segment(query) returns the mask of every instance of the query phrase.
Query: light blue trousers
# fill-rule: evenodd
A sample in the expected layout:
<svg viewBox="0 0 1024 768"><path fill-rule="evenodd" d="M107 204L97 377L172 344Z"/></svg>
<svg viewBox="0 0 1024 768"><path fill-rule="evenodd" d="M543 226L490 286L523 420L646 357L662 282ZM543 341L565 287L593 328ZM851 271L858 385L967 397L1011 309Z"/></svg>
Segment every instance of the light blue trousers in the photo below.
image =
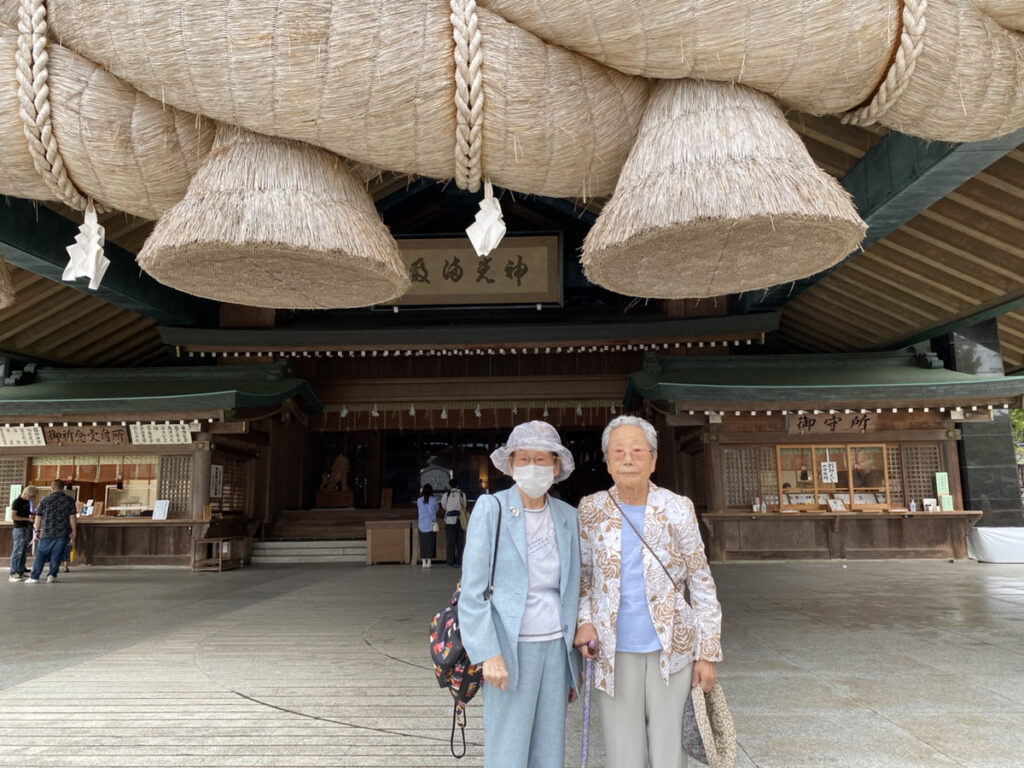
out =
<svg viewBox="0 0 1024 768"><path fill-rule="evenodd" d="M483 685L483 720L485 733L484 768L564 768L565 724L568 692L570 685L570 673L564 639L518 643L518 681L516 690L499 690L488 684Z"/></svg>

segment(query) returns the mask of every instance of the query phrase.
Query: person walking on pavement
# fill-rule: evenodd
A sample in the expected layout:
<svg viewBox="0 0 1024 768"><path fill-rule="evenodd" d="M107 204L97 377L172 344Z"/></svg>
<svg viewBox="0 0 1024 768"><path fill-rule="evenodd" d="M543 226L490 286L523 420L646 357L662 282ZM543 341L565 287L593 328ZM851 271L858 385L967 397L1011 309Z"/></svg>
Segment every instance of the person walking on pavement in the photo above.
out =
<svg viewBox="0 0 1024 768"><path fill-rule="evenodd" d="M461 563L461 530L460 515L466 504L466 498L460 488L458 480L452 478L449 482L449 488L442 496L440 502L444 514L446 537L446 564L451 567L459 567Z"/></svg>
<svg viewBox="0 0 1024 768"><path fill-rule="evenodd" d="M64 493L64 482L58 479L52 482L51 487L53 492L45 497L38 506L34 523L33 541L38 541L35 559L30 577L23 582L29 584L38 582L44 565L48 560L50 568L46 583L54 583L57 579L60 565L65 548L75 539L77 520L76 515L77 511L76 502Z"/></svg>
<svg viewBox="0 0 1024 768"><path fill-rule="evenodd" d="M25 568L29 544L32 537L32 506L38 494L37 489L33 486L27 486L17 498L11 503L12 513L12 551L10 561L9 582L22 582Z"/></svg>

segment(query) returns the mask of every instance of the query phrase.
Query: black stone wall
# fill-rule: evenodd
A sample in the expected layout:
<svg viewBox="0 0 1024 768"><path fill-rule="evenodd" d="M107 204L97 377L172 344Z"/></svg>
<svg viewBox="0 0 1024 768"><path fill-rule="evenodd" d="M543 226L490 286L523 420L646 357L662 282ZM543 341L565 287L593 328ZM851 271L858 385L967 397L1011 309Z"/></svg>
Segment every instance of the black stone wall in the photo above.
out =
<svg viewBox="0 0 1024 768"><path fill-rule="evenodd" d="M965 509L982 510L983 515L978 524L985 526L1024 526L1024 514L1009 413L1005 408L993 411L993 421L960 423L959 428L962 436L958 448ZM932 345L947 367L962 372L980 375L1003 376L1004 372L996 319L992 319L933 340Z"/></svg>

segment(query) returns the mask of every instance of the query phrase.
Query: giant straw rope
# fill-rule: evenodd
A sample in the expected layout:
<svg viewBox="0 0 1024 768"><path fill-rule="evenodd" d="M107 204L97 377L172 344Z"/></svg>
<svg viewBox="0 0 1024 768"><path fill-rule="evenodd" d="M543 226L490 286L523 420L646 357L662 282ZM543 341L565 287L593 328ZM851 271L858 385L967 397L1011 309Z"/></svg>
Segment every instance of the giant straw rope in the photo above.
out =
<svg viewBox="0 0 1024 768"><path fill-rule="evenodd" d="M875 123L929 140L972 141L1000 136L1024 126L1024 17L1019 0L649 0L430 0L240 0L225 4L169 0L0 0L0 61L7 61L13 88L0 89L0 114L17 112L21 121L0 120L0 192L83 208L93 199L116 209L155 219L179 201L208 155L218 125L313 145L350 160L349 169L379 169L454 181L459 188L476 192L484 179L511 190L555 197L605 197L613 192L628 156L648 167L682 170L664 177L674 199L652 206L684 212L674 221L645 220L645 231L672 242L673 227L710 226L710 243L742 221L760 221L766 191L738 175L724 187L690 198L685 184L707 184L686 145L687 137L654 132L637 140L657 79L734 83L766 93L783 106L863 125ZM740 140L730 124L710 139L742 167L748 157L757 165L758 140L784 146L786 129L766 112L746 126ZM642 259L649 240L612 226L610 238L592 248L591 274L628 274L628 264L615 264L619 246ZM799 217L857 229L841 199L827 212L810 207L794 219L793 241L801 242ZM620 218L623 223L666 190L630 183L619 186L631 197ZM741 197L726 215L701 209L699 198L720 202L725 194ZM246 146L286 161L285 144L246 142ZM717 274L711 292L749 285L750 269L741 281ZM842 258L838 250L803 261L806 271ZM744 108L727 92L715 92L741 122ZM767 264L750 267L766 281L785 272ZM684 101L701 90L682 88L678 97ZM815 173L803 158L799 162L808 179ZM642 290L609 283L612 290Z"/></svg>
<svg viewBox="0 0 1024 768"><path fill-rule="evenodd" d="M61 201L78 210L84 210L90 202L77 189L67 173L52 124L49 98L46 5L45 0L22 0L19 7L17 65L16 75L19 87L20 116L24 125L24 132L35 167L47 185Z"/></svg>
<svg viewBox="0 0 1024 768"><path fill-rule="evenodd" d="M457 112L456 135L455 180L458 187L473 192L479 191L482 172L482 132L484 99L482 77L483 54L475 0L451 0L451 20L455 45L455 100Z"/></svg>

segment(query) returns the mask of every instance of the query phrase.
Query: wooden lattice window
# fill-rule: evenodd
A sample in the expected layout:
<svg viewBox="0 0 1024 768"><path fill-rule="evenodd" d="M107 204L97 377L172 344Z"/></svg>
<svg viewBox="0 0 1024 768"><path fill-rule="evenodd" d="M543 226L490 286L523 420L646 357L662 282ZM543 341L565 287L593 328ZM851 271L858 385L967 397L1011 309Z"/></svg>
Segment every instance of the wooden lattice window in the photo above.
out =
<svg viewBox="0 0 1024 768"><path fill-rule="evenodd" d="M190 517L189 509L191 494L191 456L172 456L159 458L157 493L157 498L169 500L168 516L172 518L185 518Z"/></svg>
<svg viewBox="0 0 1024 768"><path fill-rule="evenodd" d="M778 471L776 451L771 447L760 447L758 451L759 477L760 486L758 495L769 505L779 503Z"/></svg>
<svg viewBox="0 0 1024 768"><path fill-rule="evenodd" d="M935 473L942 471L940 449L937 443L903 444L902 451L904 474L906 481L906 499L908 503L912 500L921 508L923 498L935 498Z"/></svg>
<svg viewBox="0 0 1024 768"><path fill-rule="evenodd" d="M889 504L897 506L905 506L906 504L903 487L903 464L901 452L893 446L887 446L886 454L887 462L887 470L889 489Z"/></svg>
<svg viewBox="0 0 1024 768"><path fill-rule="evenodd" d="M222 493L220 499L212 499L213 509L222 512L246 513L248 509L247 503L248 497L248 461L224 457L214 461L223 466L223 474Z"/></svg>
<svg viewBox="0 0 1024 768"><path fill-rule="evenodd" d="M749 508L755 499L763 499L769 504L778 504L778 476L775 450L770 447L751 446L738 448L723 448L723 457L726 491L725 503L727 507L744 507Z"/></svg>
<svg viewBox="0 0 1024 768"><path fill-rule="evenodd" d="M23 458L0 458L0 502L5 510L9 507L10 494L12 485L23 485L25 481L27 460Z"/></svg>

